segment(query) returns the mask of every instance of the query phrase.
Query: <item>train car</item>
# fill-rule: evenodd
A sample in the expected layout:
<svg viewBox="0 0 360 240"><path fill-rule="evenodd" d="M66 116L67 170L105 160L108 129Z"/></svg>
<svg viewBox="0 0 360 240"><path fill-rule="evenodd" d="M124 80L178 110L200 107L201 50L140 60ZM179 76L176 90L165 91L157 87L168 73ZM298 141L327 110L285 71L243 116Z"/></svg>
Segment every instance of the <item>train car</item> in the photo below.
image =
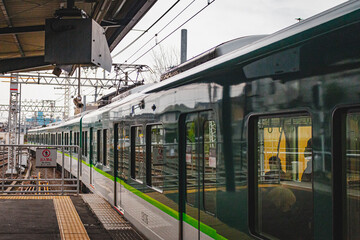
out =
<svg viewBox="0 0 360 240"><path fill-rule="evenodd" d="M360 239L359 193L360 171L359 157L360 93L360 1L350 1L273 34L254 38L250 41L236 41L240 44L228 51L228 44L218 46L207 56L203 55L179 67L167 75L164 81L142 89L103 108L54 126L29 131L31 141L49 143L48 133L60 136L57 141L66 144L81 144L83 157L81 181L95 193L100 195L115 207L149 239Z"/></svg>

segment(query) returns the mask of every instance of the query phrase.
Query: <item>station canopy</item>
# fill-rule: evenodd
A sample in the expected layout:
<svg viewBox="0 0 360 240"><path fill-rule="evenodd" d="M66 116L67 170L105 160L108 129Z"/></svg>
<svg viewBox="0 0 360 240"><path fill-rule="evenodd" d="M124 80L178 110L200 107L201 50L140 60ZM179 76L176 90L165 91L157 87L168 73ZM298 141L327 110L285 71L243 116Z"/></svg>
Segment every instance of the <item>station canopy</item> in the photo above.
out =
<svg viewBox="0 0 360 240"><path fill-rule="evenodd" d="M45 34L45 20L49 18L53 18L56 11L62 8L67 8L67 0L0 0L0 73L25 70L25 71L44 69L49 69L49 65L46 66L44 59ZM155 4L156 0L72 0L75 7L84 11L86 15L93 19L105 29L106 38L111 52L124 37L147 12Z"/></svg>

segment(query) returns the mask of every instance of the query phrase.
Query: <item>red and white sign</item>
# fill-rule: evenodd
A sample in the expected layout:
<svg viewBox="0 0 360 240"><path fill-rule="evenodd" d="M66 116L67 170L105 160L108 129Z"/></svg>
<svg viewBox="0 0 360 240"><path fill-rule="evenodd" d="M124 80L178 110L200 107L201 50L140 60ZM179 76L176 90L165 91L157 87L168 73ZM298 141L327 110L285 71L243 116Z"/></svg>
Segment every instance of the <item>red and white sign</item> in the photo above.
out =
<svg viewBox="0 0 360 240"><path fill-rule="evenodd" d="M13 93L17 93L18 91L18 83L10 83L10 92Z"/></svg>
<svg viewBox="0 0 360 240"><path fill-rule="evenodd" d="M36 167L48 167L53 168L51 167L56 167L57 154L56 149L44 148L38 148L36 151Z"/></svg>

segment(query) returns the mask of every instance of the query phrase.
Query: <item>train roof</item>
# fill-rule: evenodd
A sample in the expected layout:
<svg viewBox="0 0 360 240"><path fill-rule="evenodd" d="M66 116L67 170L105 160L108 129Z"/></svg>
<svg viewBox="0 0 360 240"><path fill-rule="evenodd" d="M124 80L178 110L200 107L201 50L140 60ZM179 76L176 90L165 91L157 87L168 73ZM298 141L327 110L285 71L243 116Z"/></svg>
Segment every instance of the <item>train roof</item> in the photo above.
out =
<svg viewBox="0 0 360 240"><path fill-rule="evenodd" d="M250 44L268 35L252 35L250 36L240 37L220 44L198 55L179 65L171 69L167 72L161 75L161 81L167 79L180 73L202 64L213 59L221 56L240 48Z"/></svg>
<svg viewBox="0 0 360 240"><path fill-rule="evenodd" d="M344 16L351 14L351 17L347 16L346 19L353 22L360 21L360 14L352 14L359 11L360 7L360 1L352 0L339 5L335 7L306 19L272 34L261 38L224 55L220 56L200 65L178 74L163 81L158 84L154 85L147 89L147 93L155 92L171 88L182 85L188 82L201 77L207 72L215 72L221 67L225 65L229 67L238 65L253 58L261 56L273 51L279 50L288 46L313 37L318 36L333 30L345 26ZM279 42L284 44L279 48Z"/></svg>

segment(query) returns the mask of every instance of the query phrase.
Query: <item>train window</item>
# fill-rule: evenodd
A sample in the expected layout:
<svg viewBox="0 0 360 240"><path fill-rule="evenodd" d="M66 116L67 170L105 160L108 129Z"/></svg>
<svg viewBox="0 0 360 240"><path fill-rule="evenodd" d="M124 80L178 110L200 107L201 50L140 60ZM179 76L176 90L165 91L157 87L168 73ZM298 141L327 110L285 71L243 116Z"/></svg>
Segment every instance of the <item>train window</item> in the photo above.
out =
<svg viewBox="0 0 360 240"><path fill-rule="evenodd" d="M61 144L62 140L62 134L60 133L58 133L58 140L57 145L61 145L62 143Z"/></svg>
<svg viewBox="0 0 360 240"><path fill-rule="evenodd" d="M107 129L104 129L103 132L103 165L107 165L108 164L107 157L107 146L109 143L108 144L107 133Z"/></svg>
<svg viewBox="0 0 360 240"><path fill-rule="evenodd" d="M84 157L85 153L84 138L85 133L84 132L83 130L82 132L81 135L82 133L81 138L81 144L82 154Z"/></svg>
<svg viewBox="0 0 360 240"><path fill-rule="evenodd" d="M195 207L199 207L199 198L202 198L203 208L208 213L215 214L216 206L216 194L217 190L216 173L217 146L216 133L216 123L213 121L203 121L201 127L195 122L191 121L186 124L187 131L186 140L186 175L187 179L186 192L186 199L188 204ZM193 193L199 191L199 185L202 189L202 196ZM198 182L200 174L200 183Z"/></svg>
<svg viewBox="0 0 360 240"><path fill-rule="evenodd" d="M165 158L165 150L164 146L165 138L165 131L162 125L153 125L148 127L150 131L149 131L151 138L151 149L150 154L151 156L149 160L150 162L151 179L150 183L147 184L157 189L162 190L164 185L164 168L166 159Z"/></svg>
<svg viewBox="0 0 360 240"><path fill-rule="evenodd" d="M360 112L348 112L346 115L346 131L345 152L346 155L343 161L345 165L346 181L346 200L345 204L346 208L345 212L347 227L346 226L347 239L360 239L360 231L359 227L360 221L360 166L360 140L359 136L360 130Z"/></svg>
<svg viewBox="0 0 360 240"><path fill-rule="evenodd" d="M102 162L101 146L101 130L97 130L97 157L96 161L100 163L101 162Z"/></svg>
<svg viewBox="0 0 360 240"><path fill-rule="evenodd" d="M249 141L249 156L254 158L254 171L251 166L249 169L249 177L250 181L255 181L249 185L254 188L253 197L250 201L255 203L250 210L254 220L250 223L255 234L261 235L268 238L291 239L295 236L299 239L312 239L313 199L312 176L312 122L310 116L306 114L301 114L297 115L277 116L265 116L253 117L250 122Z"/></svg>
<svg viewBox="0 0 360 240"><path fill-rule="evenodd" d="M83 148L85 149L84 152L85 150L85 155L87 158L88 154L88 133L89 132L85 131L84 138L84 144Z"/></svg>
<svg viewBox="0 0 360 240"><path fill-rule="evenodd" d="M78 132L74 134L76 134L76 144L74 145L80 146L80 140L79 142L80 138L79 140L80 136L80 133ZM76 153L78 153L78 149L76 149Z"/></svg>
<svg viewBox="0 0 360 240"><path fill-rule="evenodd" d="M200 170L199 167L196 155L195 128L195 122L188 122L186 125L186 164L187 181L186 190L186 199L187 203L193 206L196 206L197 204L196 194L190 194L193 192L197 191L198 186L197 181L197 172Z"/></svg>
<svg viewBox="0 0 360 240"><path fill-rule="evenodd" d="M66 145L70 145L70 140L69 133L66 133ZM67 152L69 149L70 148L66 148Z"/></svg>
<svg viewBox="0 0 360 240"><path fill-rule="evenodd" d="M145 146L146 148L144 134L142 126L131 127L131 135L132 133L131 140L132 141L131 148L131 170L132 178L133 178L141 182L142 182L145 175L145 166L144 162Z"/></svg>
<svg viewBox="0 0 360 240"><path fill-rule="evenodd" d="M127 127L120 127L118 134L119 134L118 147L118 159L119 157L118 164L118 173L123 179L127 179L129 170L129 166L130 140L129 136L130 138L129 128Z"/></svg>
<svg viewBox="0 0 360 240"><path fill-rule="evenodd" d="M216 129L216 125L215 121L205 121L203 129L204 133L203 135L204 143L204 175L204 207L205 211L210 213L215 214L216 206L216 187L217 189L216 180L216 168L217 150Z"/></svg>

